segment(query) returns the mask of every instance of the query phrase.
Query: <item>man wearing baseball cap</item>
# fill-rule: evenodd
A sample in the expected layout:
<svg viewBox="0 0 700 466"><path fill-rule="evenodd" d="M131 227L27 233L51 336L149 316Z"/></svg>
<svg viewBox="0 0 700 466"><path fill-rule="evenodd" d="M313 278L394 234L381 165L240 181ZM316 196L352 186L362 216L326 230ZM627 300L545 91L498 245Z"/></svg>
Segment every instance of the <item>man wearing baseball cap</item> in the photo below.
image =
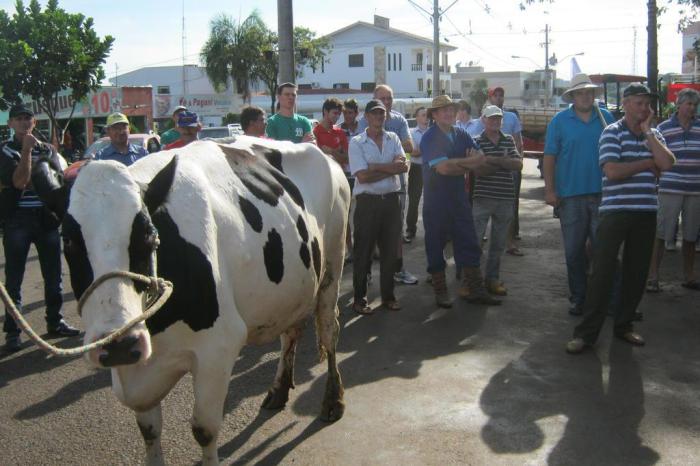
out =
<svg viewBox="0 0 700 466"><path fill-rule="evenodd" d="M165 146L164 149L172 149L182 147L198 139L198 133L201 129L201 125L198 120L198 116L196 113L187 111L181 111L178 116L177 130L180 135L180 138Z"/></svg>
<svg viewBox="0 0 700 466"><path fill-rule="evenodd" d="M352 191L357 203L354 214L353 285L354 294L353 309L360 314L371 314L374 310L368 305L367 294L367 273L370 269L373 250L377 244L380 254L380 290L383 307L387 310L398 311L401 307L394 294L394 276L402 227L399 194L401 187L398 175L408 172L408 163L398 135L385 129L386 107L379 99L369 100L365 108L365 117L368 125L364 132L352 138L349 145L349 162L351 174L357 178Z"/></svg>
<svg viewBox="0 0 700 466"><path fill-rule="evenodd" d="M634 315L645 288L656 230L657 197L656 182L660 172L670 170L675 162L674 154L666 147L665 140L659 131L651 127L654 114L650 104L653 95L644 84L630 84L623 93L623 105L625 116L620 120L606 127L601 136L599 144L599 163L603 171L602 198L599 210L600 218L593 255L593 271L589 281L583 310L584 314L583 321L574 329L573 338L566 344L566 351L573 354L579 353L596 342L605 321L619 250L623 248L622 280L619 309L614 318L614 336L632 345L641 346L646 342L633 328Z"/></svg>
<svg viewBox="0 0 700 466"><path fill-rule="evenodd" d="M5 259L5 286L16 307L21 311L21 289L27 257L31 244L35 245L38 254L44 285L47 331L51 336L75 336L80 332L63 321L61 310L63 301L62 292L60 236L58 231L59 221L44 205L35 192L31 180L32 166L41 158L48 158L49 164L56 168L61 166L58 153L53 146L38 141L32 134L36 124L32 109L21 103L10 108L8 125L14 132L14 137L0 144L0 221L4 223L3 243ZM6 335L5 351L13 352L21 350L20 328L6 311L3 329Z"/></svg>
<svg viewBox="0 0 700 466"><path fill-rule="evenodd" d="M110 145L98 152L95 156L95 160L114 160L122 163L127 166L131 165L137 160L149 154L144 147L137 146L128 142L129 133L129 122L126 116L121 113L113 113L107 117L106 127L108 136L110 139Z"/></svg>
<svg viewBox="0 0 700 466"><path fill-rule="evenodd" d="M164 132L160 137L161 145L163 148L167 145L175 141L180 138L180 134L177 130L177 126L179 114L188 109L185 106L179 105L173 111L171 119L172 119L174 127Z"/></svg>

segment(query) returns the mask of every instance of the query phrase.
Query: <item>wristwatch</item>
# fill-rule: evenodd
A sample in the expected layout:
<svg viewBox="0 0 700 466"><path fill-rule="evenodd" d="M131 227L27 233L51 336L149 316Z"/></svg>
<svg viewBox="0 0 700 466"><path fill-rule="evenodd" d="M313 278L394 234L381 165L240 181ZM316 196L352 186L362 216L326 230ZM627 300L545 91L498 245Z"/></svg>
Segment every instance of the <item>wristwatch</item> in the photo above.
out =
<svg viewBox="0 0 700 466"><path fill-rule="evenodd" d="M652 136L654 135L653 131L649 130L648 130L643 133L647 136Z"/></svg>

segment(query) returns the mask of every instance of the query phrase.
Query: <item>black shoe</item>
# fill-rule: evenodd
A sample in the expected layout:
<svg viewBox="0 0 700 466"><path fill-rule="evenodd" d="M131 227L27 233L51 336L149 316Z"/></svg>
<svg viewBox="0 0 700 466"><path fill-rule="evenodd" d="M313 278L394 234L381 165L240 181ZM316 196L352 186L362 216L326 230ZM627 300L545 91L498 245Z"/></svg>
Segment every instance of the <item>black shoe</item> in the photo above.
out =
<svg viewBox="0 0 700 466"><path fill-rule="evenodd" d="M633 317L633 321L639 321L639 322L643 321L643 313L640 311L636 311Z"/></svg>
<svg viewBox="0 0 700 466"><path fill-rule="evenodd" d="M80 330L70 326L65 321L61 321L55 326L47 326L47 332L49 336L58 336L65 337L76 336L80 334Z"/></svg>
<svg viewBox="0 0 700 466"><path fill-rule="evenodd" d="M568 311L570 315L575 316L579 316L583 315L583 305L571 304Z"/></svg>
<svg viewBox="0 0 700 466"><path fill-rule="evenodd" d="M13 353L21 350L22 342L19 334L6 334L6 341L4 347L5 352L9 353Z"/></svg>

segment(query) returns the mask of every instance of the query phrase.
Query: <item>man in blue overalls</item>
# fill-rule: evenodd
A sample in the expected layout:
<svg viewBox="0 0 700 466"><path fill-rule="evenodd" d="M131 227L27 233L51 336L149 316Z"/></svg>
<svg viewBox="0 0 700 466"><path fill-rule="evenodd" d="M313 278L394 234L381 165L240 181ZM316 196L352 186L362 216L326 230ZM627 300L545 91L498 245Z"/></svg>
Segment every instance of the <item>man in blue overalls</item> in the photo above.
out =
<svg viewBox="0 0 700 466"><path fill-rule="evenodd" d="M481 252L465 187L465 174L469 171L477 171L488 166L485 156L467 132L454 126L457 105L445 94L434 98L428 112L434 123L424 134L420 144L423 161L424 194L423 215L427 259L438 306L449 308L452 304L446 285L445 270L446 264L443 251L448 239L452 240L456 265L462 272L462 284L458 294L470 303L489 304L500 304L500 300L491 297L485 288L479 266Z"/></svg>

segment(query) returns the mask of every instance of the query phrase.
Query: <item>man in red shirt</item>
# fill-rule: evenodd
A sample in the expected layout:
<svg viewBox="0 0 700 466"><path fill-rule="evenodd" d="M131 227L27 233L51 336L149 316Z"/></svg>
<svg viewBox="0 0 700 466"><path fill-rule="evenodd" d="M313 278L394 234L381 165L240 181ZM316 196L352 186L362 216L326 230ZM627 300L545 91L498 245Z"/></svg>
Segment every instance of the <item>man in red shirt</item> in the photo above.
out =
<svg viewBox="0 0 700 466"><path fill-rule="evenodd" d="M180 134L180 138L164 147L167 150L182 147L198 139L198 133L201 129L201 125L198 120L198 116L195 112L183 111L178 115L177 130Z"/></svg>
<svg viewBox="0 0 700 466"><path fill-rule="evenodd" d="M335 125L342 111L342 102L337 98L330 98L325 100L322 108L323 116L321 122L313 128L313 132L319 147L322 151L331 157L345 169L348 162L348 140L345 132L339 127Z"/></svg>

